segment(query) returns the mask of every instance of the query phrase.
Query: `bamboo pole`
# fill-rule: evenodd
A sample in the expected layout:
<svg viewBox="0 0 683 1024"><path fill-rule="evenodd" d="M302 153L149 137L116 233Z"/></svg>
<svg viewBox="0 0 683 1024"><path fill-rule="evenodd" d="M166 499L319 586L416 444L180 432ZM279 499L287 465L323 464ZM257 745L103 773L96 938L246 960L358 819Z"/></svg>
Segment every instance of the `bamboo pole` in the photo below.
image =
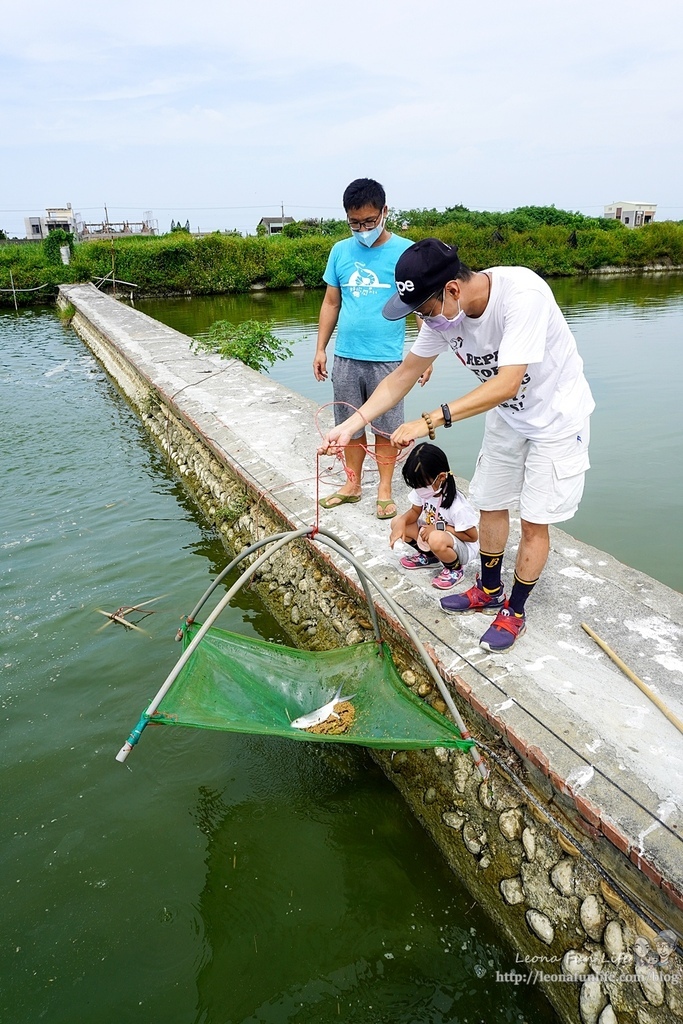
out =
<svg viewBox="0 0 683 1024"><path fill-rule="evenodd" d="M667 706L651 688L646 685L586 623L580 623L583 629L605 652L610 658L621 670L660 710L665 716L679 731L683 734L683 723Z"/></svg>
<svg viewBox="0 0 683 1024"><path fill-rule="evenodd" d="M12 271L10 268L10 275L11 287L13 295L15 310L18 314L18 306L17 302L15 285L14 284Z"/></svg>

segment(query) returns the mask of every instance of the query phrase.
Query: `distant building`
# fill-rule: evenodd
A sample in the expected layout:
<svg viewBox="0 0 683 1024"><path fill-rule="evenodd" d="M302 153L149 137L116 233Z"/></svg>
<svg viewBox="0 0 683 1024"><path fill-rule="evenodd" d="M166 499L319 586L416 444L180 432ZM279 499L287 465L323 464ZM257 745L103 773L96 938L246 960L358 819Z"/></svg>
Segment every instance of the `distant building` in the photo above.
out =
<svg viewBox="0 0 683 1024"><path fill-rule="evenodd" d="M617 219L630 228L638 227L652 222L655 218L656 204L640 202L629 202L621 201L604 207L604 217L610 219Z"/></svg>
<svg viewBox="0 0 683 1024"><path fill-rule="evenodd" d="M47 208L45 217L37 216L25 218L26 237L37 240L41 240L47 237L50 231L58 229L77 235L78 231L77 215L74 214L70 202L65 208Z"/></svg>
<svg viewBox="0 0 683 1024"><path fill-rule="evenodd" d="M265 230L265 234L270 235L281 233L285 225L294 223L294 218L285 216L284 219L281 215L280 217L262 217L257 228L257 234L258 232L258 227L264 226Z"/></svg>
<svg viewBox="0 0 683 1024"><path fill-rule="evenodd" d="M139 222L128 221L112 222L108 220L108 215L105 207L105 221L97 223L80 223L78 236L80 240L113 239L121 237L140 236L154 236L158 234L158 221L152 216L152 211L148 211L143 214L143 220Z"/></svg>
<svg viewBox="0 0 683 1024"><path fill-rule="evenodd" d="M26 238L38 241L45 239L52 230L61 229L72 234L79 240L106 239L134 235L158 235L158 224L151 211L145 212L141 222L124 221L120 222L110 222L105 207L105 221L98 223L83 223L80 214L74 214L71 204L67 204L65 208L48 208L44 217L34 216L25 218Z"/></svg>

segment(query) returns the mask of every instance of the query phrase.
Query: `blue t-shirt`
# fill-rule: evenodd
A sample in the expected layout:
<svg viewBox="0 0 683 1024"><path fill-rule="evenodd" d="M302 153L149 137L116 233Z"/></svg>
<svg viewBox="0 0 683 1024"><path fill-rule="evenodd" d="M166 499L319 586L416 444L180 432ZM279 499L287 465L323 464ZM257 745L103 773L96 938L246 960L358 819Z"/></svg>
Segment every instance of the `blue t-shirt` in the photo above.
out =
<svg viewBox="0 0 683 1024"><path fill-rule="evenodd" d="M323 278L326 284L341 289L341 302L334 353L342 357L375 362L402 361L405 335L405 320L389 321L382 316L382 308L396 291L394 273L396 264L401 254L414 243L391 233L388 240L379 247L365 247L352 236L336 243L332 248Z"/></svg>

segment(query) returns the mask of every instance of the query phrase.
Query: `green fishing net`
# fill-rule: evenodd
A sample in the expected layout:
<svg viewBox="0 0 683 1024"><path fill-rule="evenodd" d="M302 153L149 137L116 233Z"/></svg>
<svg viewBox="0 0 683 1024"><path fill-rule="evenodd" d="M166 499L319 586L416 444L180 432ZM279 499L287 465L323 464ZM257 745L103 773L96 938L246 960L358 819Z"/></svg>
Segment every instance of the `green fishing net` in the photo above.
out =
<svg viewBox="0 0 683 1024"><path fill-rule="evenodd" d="M275 735L297 740L347 742L380 749L420 749L439 746L469 748L473 741L461 739L457 726L416 697L401 680L387 646L368 642L323 652L309 652L238 635L213 627L205 635L149 721L252 734ZM341 732L327 735L294 728L290 722L321 707L332 699L341 684L340 702L352 696ZM200 626L195 623L185 629L183 642L186 649Z"/></svg>

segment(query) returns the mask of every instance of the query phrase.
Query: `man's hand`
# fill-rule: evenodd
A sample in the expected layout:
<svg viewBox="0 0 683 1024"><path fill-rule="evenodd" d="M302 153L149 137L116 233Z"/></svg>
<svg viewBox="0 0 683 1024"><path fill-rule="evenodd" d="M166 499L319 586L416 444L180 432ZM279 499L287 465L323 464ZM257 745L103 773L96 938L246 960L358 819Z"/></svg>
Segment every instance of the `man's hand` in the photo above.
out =
<svg viewBox="0 0 683 1024"><path fill-rule="evenodd" d="M323 381L327 379L328 375L326 367L327 365L327 361L326 352L316 352L313 362L313 368L314 376L317 381Z"/></svg>
<svg viewBox="0 0 683 1024"><path fill-rule="evenodd" d="M433 364L431 364L421 375L418 379L418 383L422 388L428 382L432 375L433 371Z"/></svg>
<svg viewBox="0 0 683 1024"><path fill-rule="evenodd" d="M345 422L329 431L322 440L318 451L318 455L338 455L346 446L350 444L352 437L352 433L347 427Z"/></svg>
<svg viewBox="0 0 683 1024"><path fill-rule="evenodd" d="M414 441L429 434L429 430L425 420L421 419L402 424L391 436L390 444L398 448L406 448Z"/></svg>

